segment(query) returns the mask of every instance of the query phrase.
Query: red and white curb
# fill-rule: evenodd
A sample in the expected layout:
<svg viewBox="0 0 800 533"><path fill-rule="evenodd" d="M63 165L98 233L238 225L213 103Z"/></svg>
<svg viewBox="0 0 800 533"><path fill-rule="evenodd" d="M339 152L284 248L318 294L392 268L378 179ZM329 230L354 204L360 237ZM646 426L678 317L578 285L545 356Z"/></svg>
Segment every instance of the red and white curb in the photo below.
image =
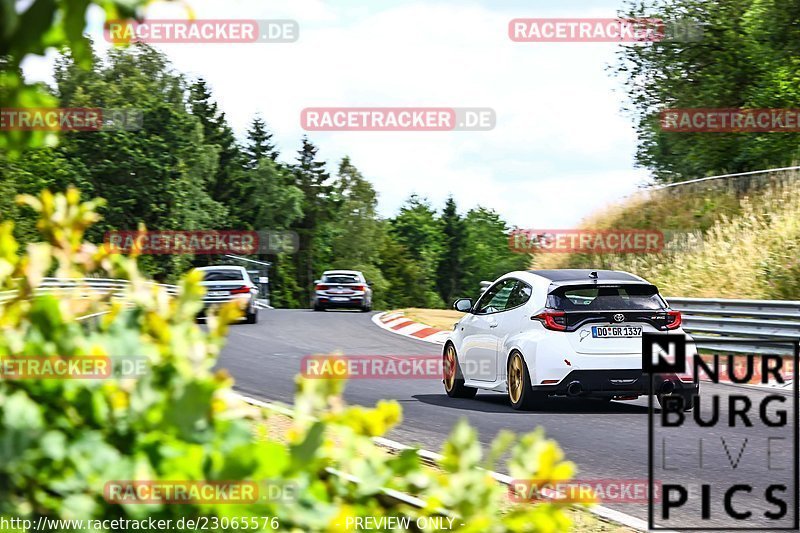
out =
<svg viewBox="0 0 800 533"><path fill-rule="evenodd" d="M376 314L372 317L372 321L377 325L382 328L393 333L435 344L443 345L449 333L448 331L433 327L413 321L405 317L403 313L391 313L385 312Z"/></svg>

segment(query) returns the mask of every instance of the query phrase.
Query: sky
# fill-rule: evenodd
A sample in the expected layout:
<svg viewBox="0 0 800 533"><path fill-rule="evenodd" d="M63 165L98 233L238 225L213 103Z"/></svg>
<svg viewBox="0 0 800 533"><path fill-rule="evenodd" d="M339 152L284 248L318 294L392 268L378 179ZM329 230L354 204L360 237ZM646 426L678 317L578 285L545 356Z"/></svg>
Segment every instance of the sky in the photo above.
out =
<svg viewBox="0 0 800 533"><path fill-rule="evenodd" d="M525 228L569 228L594 211L635 192L648 178L649 172L634 166L636 139L632 119L620 110L625 103L624 86L608 72L621 45L602 43L520 43L509 40L507 30L510 19L545 17L615 17L623 0L517 1L410 0L406 1L282 0L193 0L149 5L146 18L185 18L190 10L196 18L293 19L299 24L299 39L294 43L200 44L177 43L155 45L167 54L177 70L191 78L204 77L238 137L243 138L251 119L258 113L266 120L285 162L294 159L304 133L319 147L331 173L346 154L379 192L379 213L392 217L412 192L427 198L439 209L451 193L462 212L479 205L494 209L510 224ZM496 111L496 127L490 131L398 132L304 132L299 115L307 107L434 107L490 107ZM52 81L53 54L27 61L22 67L28 80ZM87 15L87 30L101 51L109 46L102 37L103 13L97 7Z"/></svg>

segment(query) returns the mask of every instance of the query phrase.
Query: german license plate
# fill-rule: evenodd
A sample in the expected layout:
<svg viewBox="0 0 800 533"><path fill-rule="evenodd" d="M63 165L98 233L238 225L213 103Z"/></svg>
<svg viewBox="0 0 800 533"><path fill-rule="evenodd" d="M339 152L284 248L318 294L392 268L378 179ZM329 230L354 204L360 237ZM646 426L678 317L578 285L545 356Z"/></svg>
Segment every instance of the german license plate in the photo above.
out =
<svg viewBox="0 0 800 533"><path fill-rule="evenodd" d="M337 302L349 301L349 298L343 297L333 297L332 296L331 301L339 301Z"/></svg>
<svg viewBox="0 0 800 533"><path fill-rule="evenodd" d="M592 338L634 338L642 336L642 326L592 326Z"/></svg>
<svg viewBox="0 0 800 533"><path fill-rule="evenodd" d="M209 296L225 296L229 295L228 291L210 291L206 294Z"/></svg>

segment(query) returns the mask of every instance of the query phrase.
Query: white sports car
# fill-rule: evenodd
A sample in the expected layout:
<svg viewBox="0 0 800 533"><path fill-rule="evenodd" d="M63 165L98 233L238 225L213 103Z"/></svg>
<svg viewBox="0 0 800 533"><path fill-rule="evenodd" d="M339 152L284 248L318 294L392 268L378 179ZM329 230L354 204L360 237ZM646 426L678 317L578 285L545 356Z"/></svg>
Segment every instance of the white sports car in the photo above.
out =
<svg viewBox="0 0 800 533"><path fill-rule="evenodd" d="M652 284L637 276L620 271L564 269L513 272L503 275L481 294L476 302L466 298L458 299L453 307L467 314L458 321L444 346L444 387L450 397L472 398L479 389L507 393L514 409L533 409L550 395L592 397L606 400L631 399L653 393L661 400L666 395L682 395L687 411L699 389L690 375L658 374L651 390L649 375L642 372L642 332L655 332L683 335L680 312L671 309ZM697 354L693 343L687 342L688 361Z"/></svg>

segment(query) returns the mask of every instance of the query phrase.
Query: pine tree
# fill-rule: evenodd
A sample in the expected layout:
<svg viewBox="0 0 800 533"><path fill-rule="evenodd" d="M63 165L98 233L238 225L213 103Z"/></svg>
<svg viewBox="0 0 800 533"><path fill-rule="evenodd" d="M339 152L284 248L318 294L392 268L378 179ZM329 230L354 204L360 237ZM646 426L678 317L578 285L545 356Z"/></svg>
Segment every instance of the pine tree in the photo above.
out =
<svg viewBox="0 0 800 533"><path fill-rule="evenodd" d="M227 206L231 215L230 226L238 228L250 227L248 213L243 209L244 201L247 197L246 180L242 173L244 160L242 152L236 141L232 128L228 125L225 115L213 99L210 89L205 81L201 77L190 86L190 106L192 114L200 119L206 144L215 146L218 157L218 166L209 186L209 193L211 197Z"/></svg>
<svg viewBox="0 0 800 533"><path fill-rule="evenodd" d="M459 216L455 201L451 195L447 200L440 220L442 227L444 251L437 269L437 290L446 304L450 304L455 298L460 296L462 288L461 281L463 274L462 256L464 252L465 237L465 227L464 220Z"/></svg>
<svg viewBox="0 0 800 533"><path fill-rule="evenodd" d="M256 116L253 120L247 133L247 143L244 152L246 160L245 164L247 168L252 169L256 168L260 160L267 157L276 162L279 153L272 141L273 134L268 130L266 122L260 117Z"/></svg>
<svg viewBox="0 0 800 533"><path fill-rule="evenodd" d="M296 255L298 280L306 295L310 296L310 289L315 277L316 258L313 238L317 230L329 217L331 210L330 197L331 187L328 182L330 177L325 168L325 162L317 160L318 148L303 135L301 149L292 168L292 173L295 179L295 185L303 192L303 202L302 207L303 217L296 226L300 241L300 250Z"/></svg>

